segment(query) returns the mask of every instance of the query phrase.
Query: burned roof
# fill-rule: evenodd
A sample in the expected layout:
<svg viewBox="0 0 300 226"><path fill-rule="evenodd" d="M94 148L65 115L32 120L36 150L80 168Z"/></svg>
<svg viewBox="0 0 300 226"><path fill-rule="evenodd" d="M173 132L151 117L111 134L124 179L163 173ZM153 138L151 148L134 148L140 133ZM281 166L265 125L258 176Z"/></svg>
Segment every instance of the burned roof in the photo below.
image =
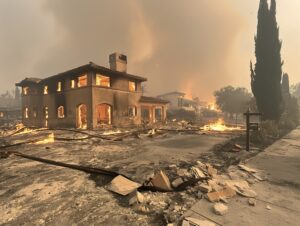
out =
<svg viewBox="0 0 300 226"><path fill-rule="evenodd" d="M169 102L169 101L158 98L152 97L143 96L140 98L140 102L145 103L155 103L164 104L168 104Z"/></svg>
<svg viewBox="0 0 300 226"><path fill-rule="evenodd" d="M76 75L90 71L94 71L98 73L102 73L109 76L122 76L133 80L137 80L142 82L147 81L147 78L122 72L117 71L104 67L98 65L92 62L89 63L76 68L48 77L44 79L34 78L26 78L20 82L15 85L19 86L42 83L53 79L59 79L65 76L72 75Z"/></svg>
<svg viewBox="0 0 300 226"><path fill-rule="evenodd" d="M163 97L164 96L176 94L181 95L183 95L184 97L185 93L177 91L172 91L174 92L170 92L163 94L162 94L157 97Z"/></svg>
<svg viewBox="0 0 300 226"><path fill-rule="evenodd" d="M29 77L29 78L26 77L25 79L15 85L17 86L28 85L33 84L37 84L41 82L42 80L43 79Z"/></svg>

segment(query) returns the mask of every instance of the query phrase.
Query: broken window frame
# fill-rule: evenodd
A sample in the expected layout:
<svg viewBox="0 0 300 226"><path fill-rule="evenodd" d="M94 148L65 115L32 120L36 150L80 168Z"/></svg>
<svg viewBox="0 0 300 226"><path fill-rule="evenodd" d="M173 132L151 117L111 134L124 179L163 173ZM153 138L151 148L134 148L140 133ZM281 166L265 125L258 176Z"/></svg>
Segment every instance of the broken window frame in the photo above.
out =
<svg viewBox="0 0 300 226"><path fill-rule="evenodd" d="M59 106L57 109L57 116L60 120L61 119L65 118L65 111L64 106Z"/></svg>
<svg viewBox="0 0 300 226"><path fill-rule="evenodd" d="M22 94L25 96L29 94L29 87L22 87Z"/></svg>
<svg viewBox="0 0 300 226"><path fill-rule="evenodd" d="M43 88L43 94L45 95L49 94L49 90L47 89L49 89L48 85L45 85Z"/></svg>
<svg viewBox="0 0 300 226"><path fill-rule="evenodd" d="M133 118L137 116L137 107L135 106L129 106L128 109L128 116Z"/></svg>
<svg viewBox="0 0 300 226"><path fill-rule="evenodd" d="M136 92L137 90L137 83L134 81L129 81L128 86L129 84L129 91L132 92Z"/></svg>
<svg viewBox="0 0 300 226"><path fill-rule="evenodd" d="M84 87L86 87L88 84L88 78L87 74L84 74L78 77L77 87L79 88Z"/></svg>
<svg viewBox="0 0 300 226"><path fill-rule="evenodd" d="M57 84L57 92L62 92L62 83L60 80Z"/></svg>
<svg viewBox="0 0 300 226"><path fill-rule="evenodd" d="M108 76L100 74L96 74L96 86L107 87L107 88L111 87L111 78ZM109 81L103 81L103 85L101 81L104 80L108 79L107 80Z"/></svg>

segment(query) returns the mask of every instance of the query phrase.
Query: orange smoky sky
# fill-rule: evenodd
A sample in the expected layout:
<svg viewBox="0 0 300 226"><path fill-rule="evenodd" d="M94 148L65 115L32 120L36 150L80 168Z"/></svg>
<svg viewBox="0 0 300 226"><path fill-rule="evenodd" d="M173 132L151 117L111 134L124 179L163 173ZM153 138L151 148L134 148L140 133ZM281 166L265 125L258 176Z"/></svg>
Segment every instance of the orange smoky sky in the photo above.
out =
<svg viewBox="0 0 300 226"><path fill-rule="evenodd" d="M14 83L26 77L36 77L43 78L92 61L103 66L108 66L108 55L113 52L120 52L128 55L128 72L149 78L145 89L150 96L176 90L185 92L191 96L197 96L203 100L211 100L215 90L227 85L250 87L249 68L250 60L255 61L254 50L254 36L256 32L257 14L259 0L190 0L186 1L178 0L130 0L126 1L122 0L29 0L25 1L11 0L0 0L0 21L1 25L0 38L0 72L1 76L0 91L4 91L13 88ZM296 24L300 19L300 0L277 0L278 21L280 28L280 36L283 41L282 55L285 63L283 70L289 74L292 84L300 81L300 70L297 63L300 58L300 27Z"/></svg>

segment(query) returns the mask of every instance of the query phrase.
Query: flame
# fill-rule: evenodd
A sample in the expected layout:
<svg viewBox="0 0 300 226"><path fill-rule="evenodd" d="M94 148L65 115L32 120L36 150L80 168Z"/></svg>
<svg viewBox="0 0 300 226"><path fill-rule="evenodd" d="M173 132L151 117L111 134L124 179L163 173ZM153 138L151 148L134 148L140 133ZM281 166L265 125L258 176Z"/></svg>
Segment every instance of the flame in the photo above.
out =
<svg viewBox="0 0 300 226"><path fill-rule="evenodd" d="M220 131L218 132L231 131L239 130L242 128L238 127L230 127L226 126L223 119L218 119L218 121L214 123L209 124L202 127L203 130L208 131Z"/></svg>
<svg viewBox="0 0 300 226"><path fill-rule="evenodd" d="M46 139L33 143L35 144L45 144L54 143L55 137L54 138L54 133L52 133L48 135Z"/></svg>
<svg viewBox="0 0 300 226"><path fill-rule="evenodd" d="M104 135L113 135L123 133L121 130L115 130L117 131L110 130L108 131L106 131L101 134ZM126 130L125 132L127 132Z"/></svg>
<svg viewBox="0 0 300 226"><path fill-rule="evenodd" d="M30 133L34 132L35 130L27 128L24 129L24 130L15 134L16 135L18 135Z"/></svg>

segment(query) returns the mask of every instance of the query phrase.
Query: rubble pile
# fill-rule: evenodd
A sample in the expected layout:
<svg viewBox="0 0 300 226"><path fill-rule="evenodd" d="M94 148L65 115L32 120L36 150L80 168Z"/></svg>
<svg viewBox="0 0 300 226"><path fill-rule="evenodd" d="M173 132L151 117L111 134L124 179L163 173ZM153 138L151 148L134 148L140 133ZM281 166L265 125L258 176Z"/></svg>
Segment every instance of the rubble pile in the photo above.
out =
<svg viewBox="0 0 300 226"><path fill-rule="evenodd" d="M214 214L222 216L227 214L230 210L227 204L230 199L238 195L242 197L248 198L248 202L250 206L256 206L256 192L251 189L251 184L261 181L262 177L257 170L253 169L241 164L237 166L230 166L227 172L221 173L211 164L198 161L192 167L185 168L174 165L170 165L165 171L161 170L155 173L153 178L149 178L143 185L127 180L123 183L118 183L115 189L111 189L112 184L116 185L114 181L119 179L119 177L115 178L107 187L107 189L119 194L128 196L128 206L134 209L137 213L159 215L163 216L167 224L175 226L178 225L215 225L214 223L204 219L185 218L183 214L199 200L204 199L214 204L212 210ZM126 193L121 193L122 190L126 190Z"/></svg>

